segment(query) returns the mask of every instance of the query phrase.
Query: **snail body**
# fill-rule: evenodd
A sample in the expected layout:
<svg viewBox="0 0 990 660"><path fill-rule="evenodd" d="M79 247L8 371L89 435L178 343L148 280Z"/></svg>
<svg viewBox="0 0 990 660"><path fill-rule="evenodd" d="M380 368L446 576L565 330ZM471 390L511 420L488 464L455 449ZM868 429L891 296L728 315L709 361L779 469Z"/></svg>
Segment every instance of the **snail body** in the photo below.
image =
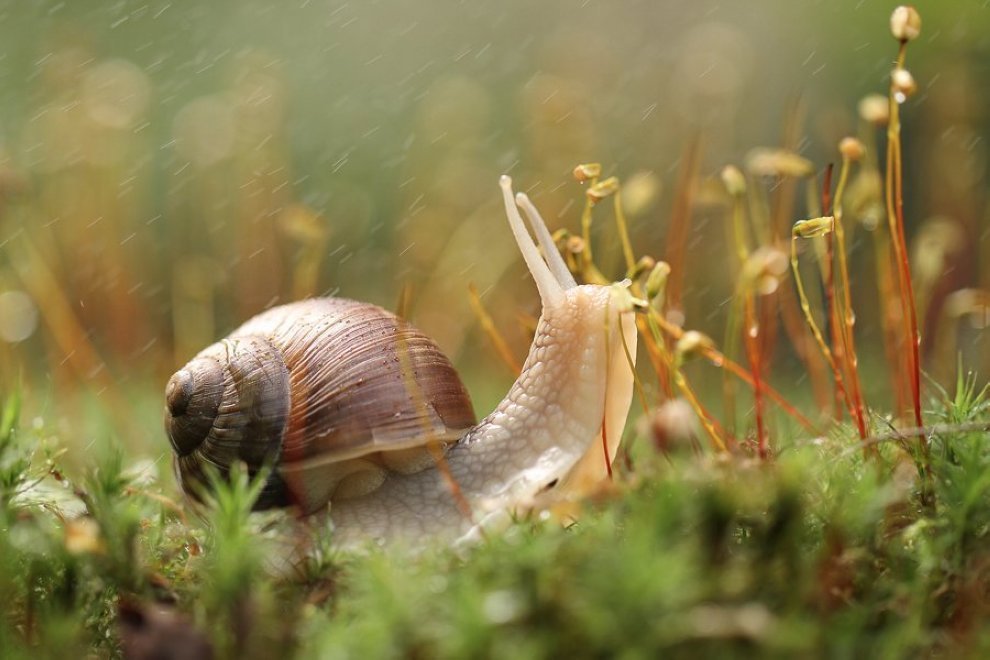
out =
<svg viewBox="0 0 990 660"><path fill-rule="evenodd" d="M502 177L501 184L509 225L541 295L542 314L523 370L502 402L483 420L476 422L467 392L450 363L435 344L405 321L374 305L336 298L313 299L275 308L254 317L223 340L207 348L174 375L166 387L166 429L176 455L176 466L182 488L194 496L203 487L206 464L225 474L234 461L244 461L252 472L267 464L274 466L258 501L258 507L294 505L307 514L329 507L336 542L346 545L400 538L467 539L496 524L544 490L604 476L607 462L613 459L632 398L636 332L628 311L616 309L609 286L576 285L535 208L523 194L513 198L510 179ZM517 205L524 210L547 258L545 262L523 223Z"/></svg>

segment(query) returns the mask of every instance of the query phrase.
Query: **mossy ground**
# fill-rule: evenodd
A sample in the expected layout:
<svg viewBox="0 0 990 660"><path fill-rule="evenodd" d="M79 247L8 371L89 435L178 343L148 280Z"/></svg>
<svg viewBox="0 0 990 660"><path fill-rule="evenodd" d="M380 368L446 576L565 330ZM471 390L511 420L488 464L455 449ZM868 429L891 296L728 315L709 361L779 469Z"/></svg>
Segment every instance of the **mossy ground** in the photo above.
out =
<svg viewBox="0 0 990 660"><path fill-rule="evenodd" d="M211 646L217 657L539 657L776 656L895 657L935 654L977 654L990 647L987 592L990 584L990 444L982 431L933 433L929 477L915 460L917 440L878 442L879 455L866 460L851 432L840 429L826 437L784 443L773 460L699 457L686 447L663 456L638 438L635 465L584 507L578 523L566 528L554 520L523 520L471 550L433 548L413 553L398 549L346 556L332 550L332 532L308 533L308 559L290 568L281 558L302 538L296 524L280 514L249 514L253 486L243 477L220 489L204 515L188 517L163 488L115 454L95 458L79 475L62 472L58 444L16 424L16 400L8 397L0 430L0 593L4 594L0 632L3 658L114 656L149 639L159 651L173 648L188 657ZM973 387L961 382L959 393L941 402L928 418L951 425L987 420L987 405Z"/></svg>

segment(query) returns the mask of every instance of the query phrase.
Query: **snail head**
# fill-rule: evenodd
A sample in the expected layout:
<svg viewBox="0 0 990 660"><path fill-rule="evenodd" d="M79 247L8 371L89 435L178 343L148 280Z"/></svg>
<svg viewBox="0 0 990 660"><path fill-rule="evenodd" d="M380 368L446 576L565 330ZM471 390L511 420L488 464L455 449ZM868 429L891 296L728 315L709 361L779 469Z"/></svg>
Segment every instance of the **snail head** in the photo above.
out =
<svg viewBox="0 0 990 660"><path fill-rule="evenodd" d="M524 192L513 195L510 178L504 175L500 181L506 214L516 242L540 293L542 308L541 322L546 338L537 337L534 341L538 357L544 358L544 371L567 369L569 365L582 365L575 373L560 373L557 382L585 382L571 398L571 421L580 423L592 433L600 428L605 437L614 439L608 447L609 461L613 459L626 419L633 390L637 334L633 310L633 299L622 283L609 286L593 284L578 285L553 242L552 236L535 206ZM588 360L596 355L602 360L597 373ZM530 238L521 215L526 217L535 239ZM555 358L548 358L551 345L558 351ZM594 458L599 459L601 455L597 448L591 451Z"/></svg>

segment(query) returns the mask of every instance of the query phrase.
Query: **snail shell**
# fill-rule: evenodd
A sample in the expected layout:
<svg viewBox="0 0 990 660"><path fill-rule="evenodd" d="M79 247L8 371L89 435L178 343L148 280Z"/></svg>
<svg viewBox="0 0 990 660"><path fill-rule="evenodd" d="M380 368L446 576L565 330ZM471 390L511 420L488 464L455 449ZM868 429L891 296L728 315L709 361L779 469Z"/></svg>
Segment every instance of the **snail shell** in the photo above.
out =
<svg viewBox="0 0 990 660"><path fill-rule="evenodd" d="M429 338L400 318L376 305L339 298L318 298L273 308L253 318L222 340L206 348L171 378L166 387L165 427L176 455L177 474L184 491L198 497L210 465L224 477L234 462L243 460L252 476L268 463L274 467L255 508L294 505L308 513L324 508L330 500L362 496L380 486L388 471L411 474L434 464L433 452L454 443L477 422L468 393L447 357Z"/></svg>

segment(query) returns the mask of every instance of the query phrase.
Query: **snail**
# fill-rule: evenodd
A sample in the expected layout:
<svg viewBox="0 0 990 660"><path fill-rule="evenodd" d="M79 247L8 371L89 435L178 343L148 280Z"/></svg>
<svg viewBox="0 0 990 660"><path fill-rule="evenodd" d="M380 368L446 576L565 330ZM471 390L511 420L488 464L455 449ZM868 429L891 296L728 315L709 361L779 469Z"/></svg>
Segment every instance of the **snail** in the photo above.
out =
<svg viewBox="0 0 990 660"><path fill-rule="evenodd" d="M502 176L499 183L511 231L540 294L542 311L529 353L519 377L492 413L477 423L468 394L450 362L435 344L405 321L374 305L337 298L310 299L267 310L203 351L172 376L166 387L165 428L175 454L176 471L183 490L194 497L204 487L207 464L225 475L234 461L243 461L251 474L273 465L255 508L293 505L307 515L328 509L335 541L341 544L428 539L460 540L475 539L550 488L579 487L588 479L601 479L616 451L632 399L636 333L630 311L615 303L611 286L576 285L536 208L523 193L513 196L510 177ZM525 213L543 254L525 227L520 210Z"/></svg>

